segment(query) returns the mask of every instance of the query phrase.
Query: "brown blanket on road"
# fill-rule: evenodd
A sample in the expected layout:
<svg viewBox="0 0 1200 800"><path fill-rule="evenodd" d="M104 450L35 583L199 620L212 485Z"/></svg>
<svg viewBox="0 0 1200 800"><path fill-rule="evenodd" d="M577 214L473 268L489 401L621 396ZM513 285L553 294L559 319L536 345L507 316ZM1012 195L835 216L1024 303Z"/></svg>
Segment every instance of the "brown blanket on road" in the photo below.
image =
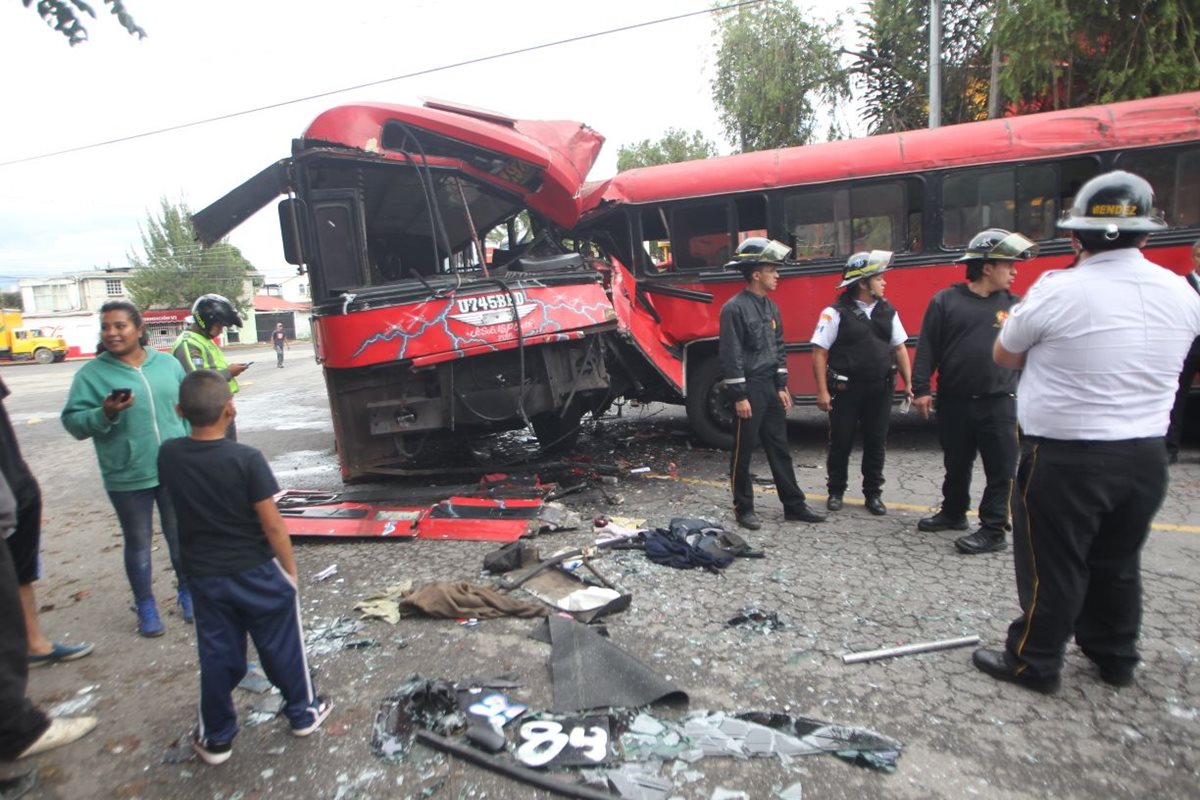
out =
<svg viewBox="0 0 1200 800"><path fill-rule="evenodd" d="M517 600L493 588L466 583L434 582L416 588L399 602L402 611L417 611L432 617L454 619L463 617L485 619L513 616L525 618L546 616L550 612L546 607Z"/></svg>

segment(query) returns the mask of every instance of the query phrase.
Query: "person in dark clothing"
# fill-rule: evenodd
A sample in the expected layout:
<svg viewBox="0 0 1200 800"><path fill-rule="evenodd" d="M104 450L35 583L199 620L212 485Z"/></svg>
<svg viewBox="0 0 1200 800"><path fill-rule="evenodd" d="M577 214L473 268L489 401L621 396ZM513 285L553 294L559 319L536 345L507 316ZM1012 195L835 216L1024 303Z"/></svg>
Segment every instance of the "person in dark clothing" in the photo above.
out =
<svg viewBox="0 0 1200 800"><path fill-rule="evenodd" d="M33 667L80 659L90 654L95 646L87 642L72 644L50 640L41 629L34 584L40 577L40 554L42 499L39 485L25 462L5 405L0 402L0 473L7 482L17 501L17 518L15 531L6 540L17 574L19 594L24 612L24 627L27 638L29 665ZM0 401L6 399L10 393L4 382L0 379Z"/></svg>
<svg viewBox="0 0 1200 800"><path fill-rule="evenodd" d="M0 762L31 756L73 742L90 732L98 723L95 717L59 717L51 719L31 702L26 694L29 663L22 601L18 589L18 579L9 548L0 544ZM0 474L0 538L8 538L17 527L18 513L17 501L6 480Z"/></svg>
<svg viewBox="0 0 1200 800"><path fill-rule="evenodd" d="M994 228L977 233L958 262L966 265L966 281L941 291L933 297L924 315L914 368L914 409L926 419L933 410L931 379L937 372L937 426L945 464L941 510L917 523L920 531L966 530L972 471L977 453L982 459L987 481L979 508L980 529L955 541L959 553L976 554L1006 549L1006 533L1010 528L1010 495L1018 454L1015 392L1019 373L996 365L991 356L995 339L1012 306L1020 299L1008 289L1017 275L1016 262L1034 257L1039 247L1020 234Z"/></svg>
<svg viewBox="0 0 1200 800"><path fill-rule="evenodd" d="M910 363L905 343L908 336L894 308L883 298L886 285L883 275L891 263L892 252L878 250L855 253L847 262L838 289L845 289L834 305L823 310L812 338L814 375L817 387L817 406L830 414L829 450L827 459L828 509L835 512L843 507L843 496L848 484L848 462L856 431L861 429L863 441L862 473L865 508L874 515L885 515L887 510L882 498L886 437L890 420L896 368L901 372L908 400L912 400Z"/></svg>
<svg viewBox="0 0 1200 800"><path fill-rule="evenodd" d="M247 673L246 636L252 637L267 677L280 690L284 700L283 711L295 736L309 736L329 715L332 704L316 695L307 663L299 613L296 566L287 529L273 499L279 487L261 452L226 438L226 429L236 414L227 377L208 369L190 373L180 385L178 411L191 425L190 437L170 439L161 446L158 457L159 473L178 513L181 562L192 592L200 670L199 724L193 736L193 748L203 761L213 766L228 760L238 727L232 691Z"/></svg>
<svg viewBox="0 0 1200 800"><path fill-rule="evenodd" d="M1178 463L1187 405L1195 376L1200 370L1200 336L1194 340L1183 365L1171 414L1166 440L1169 463ZM1193 263L1193 270L1185 277L1190 287L1200 294L1200 239L1193 244L1191 252Z"/></svg>
<svg viewBox="0 0 1200 800"><path fill-rule="evenodd" d="M283 368L284 362L284 351L287 346L287 340L285 331L282 323L277 323L271 337L272 344L277 358L277 368Z"/></svg>
<svg viewBox="0 0 1200 800"><path fill-rule="evenodd" d="M808 506L804 493L797 485L786 433L786 413L792 406L792 397L787 388L787 371L781 314L768 295L778 284L778 265L791 251L784 244L760 237L751 237L739 245L734 259L726 266L740 269L748 286L724 304L720 314L719 354L723 375L723 384L733 401L736 416L734 445L730 463L731 483L735 515L740 526L753 530L761 529L762 523L755 513L750 463L755 443L761 440L787 520L821 522L826 517Z"/></svg>

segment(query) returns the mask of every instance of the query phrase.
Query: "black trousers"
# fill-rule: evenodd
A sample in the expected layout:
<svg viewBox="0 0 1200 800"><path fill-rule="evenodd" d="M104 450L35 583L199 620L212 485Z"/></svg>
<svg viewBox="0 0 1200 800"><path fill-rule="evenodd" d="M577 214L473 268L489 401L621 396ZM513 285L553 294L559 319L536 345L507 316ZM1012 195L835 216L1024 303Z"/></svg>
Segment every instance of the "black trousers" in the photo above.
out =
<svg viewBox="0 0 1200 800"><path fill-rule="evenodd" d="M28 665L26 631L16 575L8 546L0 545L0 760L13 760L39 738L49 726L49 719L30 702L26 694Z"/></svg>
<svg viewBox="0 0 1200 800"><path fill-rule="evenodd" d="M1059 674L1065 646L1071 635L1092 660L1116 669L1131 668L1140 660L1136 646L1141 617L1140 552L1167 487L1166 451L1161 437L1110 442L1041 440L1024 440L1013 496L1014 560L1018 595L1023 614L1009 625L1006 648L1023 669L1043 678Z"/></svg>
<svg viewBox="0 0 1200 800"><path fill-rule="evenodd" d="M1200 345L1194 343L1185 360L1179 379L1179 383L1170 417L1170 423L1166 438L1166 445L1169 453L1175 454L1179 452L1185 421L1187 403L1194 377L1200 370Z"/></svg>
<svg viewBox="0 0 1200 800"><path fill-rule="evenodd" d="M754 497L750 468L752 453L760 441L765 452L779 499L788 513L797 513L805 506L806 499L796 480L786 430L786 413L774 382L747 380L746 387L752 413L749 419L735 418L735 437L730 464L731 482L735 514L741 515L754 510Z"/></svg>
<svg viewBox="0 0 1200 800"><path fill-rule="evenodd" d="M863 451L861 468L863 479L862 488L865 496L878 496L882 492L887 433L891 415L893 382L889 375L889 380L880 379L863 383L852 382L834 396L830 413L829 446L827 460L827 485L830 494L844 494L848 484L848 463L856 432L861 430Z"/></svg>
<svg viewBox="0 0 1200 800"><path fill-rule="evenodd" d="M979 507L979 516L982 527L1007 530L1009 525L1011 488L1016 469L1019 449L1016 415L1016 398L1010 395L969 398L938 397L936 417L945 470L942 510L946 516L962 517L970 507L970 486L976 454L981 457L985 474L986 484Z"/></svg>

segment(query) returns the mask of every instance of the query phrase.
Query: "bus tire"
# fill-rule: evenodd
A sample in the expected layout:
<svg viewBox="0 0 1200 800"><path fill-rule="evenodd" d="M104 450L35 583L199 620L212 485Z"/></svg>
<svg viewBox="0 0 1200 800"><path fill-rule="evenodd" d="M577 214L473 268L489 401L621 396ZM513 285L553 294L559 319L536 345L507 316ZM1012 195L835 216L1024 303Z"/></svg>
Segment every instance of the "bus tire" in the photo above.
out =
<svg viewBox="0 0 1200 800"><path fill-rule="evenodd" d="M34 353L33 357L36 362L40 364L50 364L55 360L53 351L44 347L42 348L38 348Z"/></svg>
<svg viewBox="0 0 1200 800"><path fill-rule="evenodd" d="M560 454L573 448L578 440L584 408L573 401L561 414L560 409L536 414L530 418L536 438L544 454Z"/></svg>
<svg viewBox="0 0 1200 800"><path fill-rule="evenodd" d="M718 449L730 450L733 446L734 408L723 388L720 360L714 355L699 363L699 367L689 375L688 390L685 406L689 423L698 438L706 444Z"/></svg>

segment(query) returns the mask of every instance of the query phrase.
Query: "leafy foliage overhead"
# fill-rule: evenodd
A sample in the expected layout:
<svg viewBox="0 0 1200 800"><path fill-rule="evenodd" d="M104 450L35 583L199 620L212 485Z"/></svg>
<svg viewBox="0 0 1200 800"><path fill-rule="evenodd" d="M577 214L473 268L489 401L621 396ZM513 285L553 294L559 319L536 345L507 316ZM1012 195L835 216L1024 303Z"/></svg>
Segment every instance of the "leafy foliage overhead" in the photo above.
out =
<svg viewBox="0 0 1200 800"><path fill-rule="evenodd" d="M647 139L628 145L622 145L618 151L617 166L618 173L635 168L710 158L718 155L716 144L709 140L698 129L690 134L676 128L668 128L665 134L656 143Z"/></svg>
<svg viewBox="0 0 1200 800"><path fill-rule="evenodd" d="M38 0L36 4L37 13L53 28L66 36L71 47L88 40L88 34L79 17L80 11L95 19L96 15L92 7L83 0ZM141 39L146 38L146 32L136 24L133 18L126 9L122 0L103 0L104 4L110 7L110 12L129 33ZM27 9L34 4L34 0L20 0Z"/></svg>
<svg viewBox="0 0 1200 800"><path fill-rule="evenodd" d="M805 144L812 140L816 123L815 109L820 102L834 104L849 97L848 79L839 62L839 47L835 44L838 22L823 24L808 21L808 15L789 0L771 0L759 4L722 11L717 14L720 39L716 52L716 75L712 83L713 97L727 140L742 152Z"/></svg>
<svg viewBox="0 0 1200 800"><path fill-rule="evenodd" d="M1013 100L1017 112L1065 108L1194 90L1200 83L1200 55L1197 50L1200 4L1193 0L1111 0L1084 3L1065 0L1011 0L998 8L994 37L1005 57L1000 83L1005 96Z"/></svg>
<svg viewBox="0 0 1200 800"><path fill-rule="evenodd" d="M926 127L929 115L929 0L870 0L867 16L858 24L863 50L857 53L852 69L859 77L863 88L863 105L871 134L893 132ZM941 117L944 125L986 118L987 113L990 49L988 38L990 22L989 3L984 0L944 0L941 45Z"/></svg>
<svg viewBox="0 0 1200 800"><path fill-rule="evenodd" d="M990 94L996 94L997 113L1009 115L1073 107L1193 90L1200 82L1200 56L1195 45L1200 35L1200 4L1195 0L1103 0L1086 3L1063 0L944 0L942 26L942 119L945 125L985 118ZM929 4L927 0L870 0L859 30L864 43L852 67L861 82L872 134L925 127L928 116L928 58ZM993 52L998 58L995 86L991 74Z"/></svg>
<svg viewBox="0 0 1200 800"><path fill-rule="evenodd" d="M189 210L185 204L174 205L163 197L157 219L150 213L141 231L143 255L131 252L128 256L133 275L124 283L133 300L139 307L180 308L190 307L196 297L206 293L217 293L225 296L243 312L248 310L250 298L245 294L245 279L252 276L254 269L237 248L223 241L205 249L196 241Z"/></svg>

